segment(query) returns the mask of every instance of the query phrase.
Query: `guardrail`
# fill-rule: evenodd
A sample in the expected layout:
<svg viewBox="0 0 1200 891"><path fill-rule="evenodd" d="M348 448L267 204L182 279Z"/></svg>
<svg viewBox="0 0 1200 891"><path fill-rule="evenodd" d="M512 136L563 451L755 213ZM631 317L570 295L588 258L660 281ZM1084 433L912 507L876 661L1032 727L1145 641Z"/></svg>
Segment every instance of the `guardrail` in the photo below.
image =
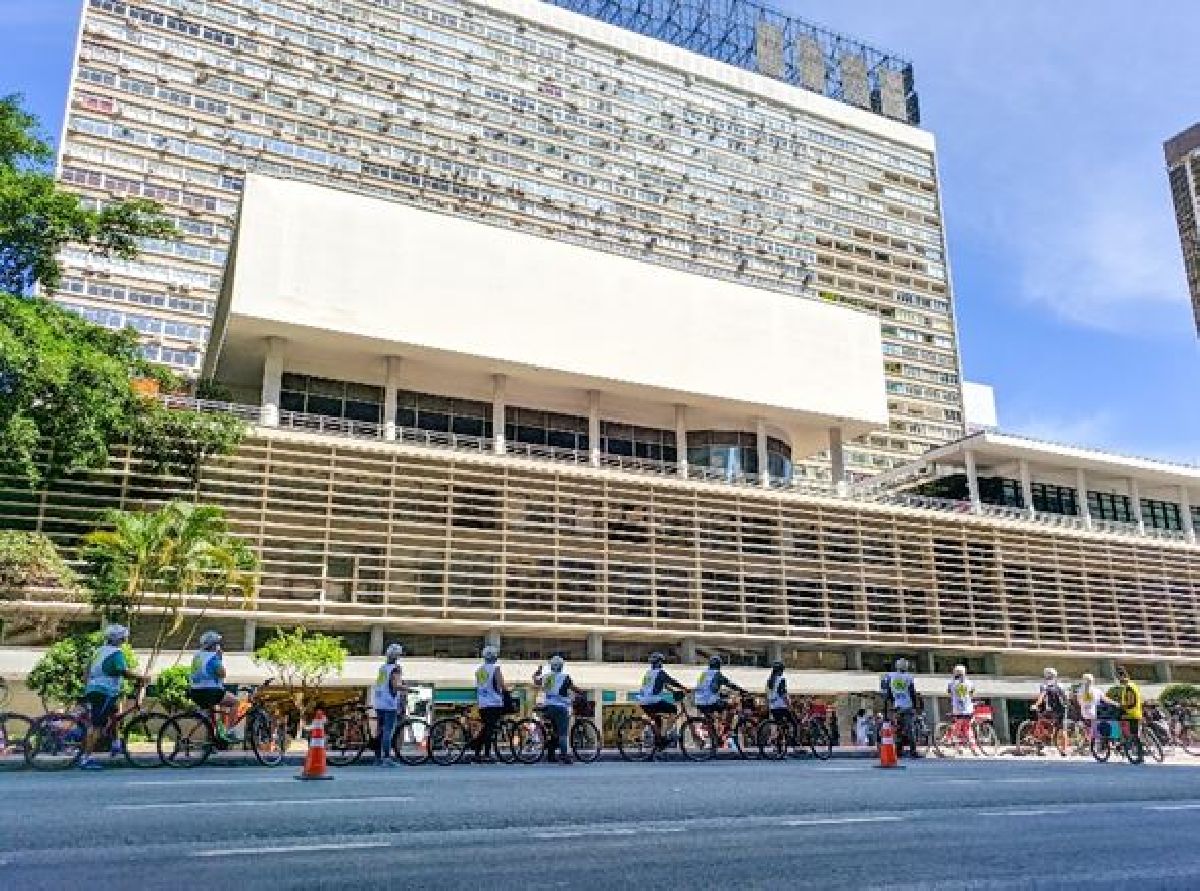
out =
<svg viewBox="0 0 1200 891"><path fill-rule="evenodd" d="M946 513L974 515L1017 522L1031 522L1053 527L1186 543L1184 532L1094 518L1089 525L1083 517L1036 511L1006 505L980 504L974 510L970 502L902 492L889 492L876 487L836 486L832 483L805 479L769 479L765 488L758 474L732 473L726 469L689 465L686 472L689 480L732 486L833 498L860 503L884 504ZM494 439L396 426L392 436L383 424L280 409L278 428L372 441L390 441L429 448L480 453L495 453ZM680 479L680 465L672 462L603 453L596 456L587 451L509 441L504 443L504 455L531 460L614 469L622 472ZM261 407L175 395L165 395L160 398L167 407L233 415L250 424L263 424Z"/></svg>

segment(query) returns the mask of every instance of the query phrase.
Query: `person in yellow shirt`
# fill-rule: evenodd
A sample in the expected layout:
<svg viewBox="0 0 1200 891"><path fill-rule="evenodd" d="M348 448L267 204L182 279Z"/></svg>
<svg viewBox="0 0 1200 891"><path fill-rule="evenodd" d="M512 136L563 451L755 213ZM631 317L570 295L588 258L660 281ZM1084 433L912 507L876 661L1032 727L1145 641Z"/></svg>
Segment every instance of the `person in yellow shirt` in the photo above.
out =
<svg viewBox="0 0 1200 891"><path fill-rule="evenodd" d="M1118 666L1116 670L1117 684L1107 691L1106 697L1120 707L1122 719L1128 722L1131 744L1141 749L1140 732L1140 725L1143 715L1143 698L1139 687L1131 680L1127 669L1123 666Z"/></svg>

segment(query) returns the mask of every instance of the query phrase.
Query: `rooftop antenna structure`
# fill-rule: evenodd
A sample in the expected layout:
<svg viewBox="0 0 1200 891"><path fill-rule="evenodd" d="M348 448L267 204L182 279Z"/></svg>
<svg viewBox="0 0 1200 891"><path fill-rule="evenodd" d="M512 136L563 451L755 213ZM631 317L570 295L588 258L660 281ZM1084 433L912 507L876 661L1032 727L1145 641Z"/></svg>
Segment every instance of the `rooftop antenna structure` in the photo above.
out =
<svg viewBox="0 0 1200 891"><path fill-rule="evenodd" d="M900 57L753 0L543 0L555 5L765 76L771 77L868 111L915 126L920 126L920 107L911 63Z"/></svg>

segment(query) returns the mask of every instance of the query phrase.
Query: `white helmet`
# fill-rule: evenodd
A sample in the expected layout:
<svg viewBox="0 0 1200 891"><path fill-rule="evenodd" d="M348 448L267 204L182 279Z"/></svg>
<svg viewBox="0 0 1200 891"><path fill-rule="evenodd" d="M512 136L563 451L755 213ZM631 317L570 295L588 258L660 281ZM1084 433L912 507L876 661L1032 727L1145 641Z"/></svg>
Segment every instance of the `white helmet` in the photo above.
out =
<svg viewBox="0 0 1200 891"><path fill-rule="evenodd" d="M1056 669L1052 667L1045 667L1043 674L1044 679L1048 680L1052 680L1058 678L1058 673Z"/></svg>
<svg viewBox="0 0 1200 891"><path fill-rule="evenodd" d="M953 671L953 675L960 678L965 677L966 673L966 669L964 665L960 664L954 666Z"/></svg>
<svg viewBox="0 0 1200 891"><path fill-rule="evenodd" d="M907 660L903 658L899 658L894 662L895 671L904 672L908 670L909 664Z"/></svg>
<svg viewBox="0 0 1200 891"><path fill-rule="evenodd" d="M404 655L404 650L402 645L398 643L392 643L387 648L385 652L385 658L389 661L395 661Z"/></svg>
<svg viewBox="0 0 1200 891"><path fill-rule="evenodd" d="M214 630L210 630L203 633L198 641L202 649L210 649L221 643L223 639L222 635L218 632Z"/></svg>
<svg viewBox="0 0 1200 891"><path fill-rule="evenodd" d="M495 663L498 659L499 653L497 648L493 646L485 646L482 651L482 658L487 663Z"/></svg>
<svg viewBox="0 0 1200 891"><path fill-rule="evenodd" d="M549 661L549 665L552 671L559 672L564 668L565 662L564 658L560 655L554 655Z"/></svg>
<svg viewBox="0 0 1200 891"><path fill-rule="evenodd" d="M1081 679L1084 684L1089 686L1093 684L1095 680L1093 674L1089 673L1084 673L1081 677Z"/></svg>
<svg viewBox="0 0 1200 891"><path fill-rule="evenodd" d="M129 639L130 633L128 627L118 624L111 624L104 630L104 638L107 644L114 646L119 646Z"/></svg>

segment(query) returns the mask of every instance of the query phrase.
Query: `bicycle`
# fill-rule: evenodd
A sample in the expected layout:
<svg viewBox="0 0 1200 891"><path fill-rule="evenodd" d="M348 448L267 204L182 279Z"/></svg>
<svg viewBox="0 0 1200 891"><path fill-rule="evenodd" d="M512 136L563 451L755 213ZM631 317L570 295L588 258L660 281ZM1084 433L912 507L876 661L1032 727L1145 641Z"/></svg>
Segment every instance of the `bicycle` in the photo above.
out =
<svg viewBox="0 0 1200 891"><path fill-rule="evenodd" d="M1191 708L1181 705L1177 705L1167 709L1168 719L1168 727L1173 744L1179 746L1186 754L1200 758L1200 728Z"/></svg>
<svg viewBox="0 0 1200 891"><path fill-rule="evenodd" d="M590 703L584 697L578 697L573 702L572 717L568 733L569 747L576 760L585 763L593 763L598 759L601 751L600 731L591 718L594 713ZM516 751L516 759L522 763L533 764L542 759L556 754L558 749L558 736L554 725L547 717L543 708L537 708L534 716L518 723L523 725L520 737L524 747Z"/></svg>
<svg viewBox="0 0 1200 891"><path fill-rule="evenodd" d="M93 728L90 709L82 703L71 711L47 713L33 722L26 737L24 751L25 763L35 770L61 770L76 766L83 759L85 741ZM161 766L162 762L154 748L148 755L144 743L155 738L168 717L165 713L143 710L146 685L139 682L133 705L113 712L94 736L98 748L108 747L112 755L122 754L129 767L148 768Z"/></svg>
<svg viewBox="0 0 1200 891"><path fill-rule="evenodd" d="M1097 721L1096 730L1091 741L1091 752L1096 761L1103 763L1109 760L1114 748L1118 750L1130 764L1142 764L1148 753L1157 763L1162 763L1165 757L1163 750L1156 736L1148 731L1145 724L1141 724L1137 740L1132 737L1128 721L1117 717L1100 717Z"/></svg>
<svg viewBox="0 0 1200 891"><path fill-rule="evenodd" d="M225 729L224 735L218 731L215 709L195 709L170 716L157 735L158 756L169 767L190 768L201 766L217 751L227 750L237 743L226 735L241 724L244 728L242 745L250 749L260 765L274 767L282 763L288 747L288 727L286 718L275 714L262 703L270 684L269 680L259 687L252 687L247 701L240 703L234 719Z"/></svg>
<svg viewBox="0 0 1200 891"><path fill-rule="evenodd" d="M747 759L753 748L757 748L758 733L765 712L751 694L741 694L722 711L707 715L702 714L698 717L703 723L702 727L694 728L694 741L707 749L695 749L693 760L708 760L715 756L716 752L731 745L740 758Z"/></svg>
<svg viewBox="0 0 1200 891"><path fill-rule="evenodd" d="M1030 710L1036 717L1023 721L1017 729L1015 752L1019 755L1034 753L1040 756L1047 744L1053 744L1062 757L1066 757L1068 753L1066 733L1053 714L1049 712L1035 712Z"/></svg>
<svg viewBox="0 0 1200 891"><path fill-rule="evenodd" d="M374 750L379 742L373 730L375 724L370 710L365 706L358 706L337 712L329 717L326 726L326 747L328 764L340 768L359 762L368 748ZM398 718L387 750L406 765L418 766L430 760L429 742L430 738L430 726L424 718L405 715Z"/></svg>
<svg viewBox="0 0 1200 891"><path fill-rule="evenodd" d="M716 750L709 745L712 734L706 717L689 715L682 707L676 714L661 716L670 719L668 731L661 731L652 719L645 715L630 715L617 724L616 733L618 751L624 760L647 762L676 744L686 759L694 761L704 761L712 757Z"/></svg>
<svg viewBox="0 0 1200 891"><path fill-rule="evenodd" d="M482 731L483 721L476 706L461 706L456 715L436 721L429 729L429 750L431 759L440 766L450 766L462 761L476 736ZM509 717L503 717L496 725L490 739L485 742L482 751L485 755L494 751L501 762L512 764L518 760L518 752L526 749L530 744L527 738L528 728L523 728L519 722Z"/></svg>
<svg viewBox="0 0 1200 891"><path fill-rule="evenodd" d="M932 748L939 757L949 757L951 752L962 756L964 743L971 753L994 757L998 751L998 739L992 720L992 710L990 706L976 705L972 715L956 717L948 722L939 722L932 739Z"/></svg>
<svg viewBox="0 0 1200 891"><path fill-rule="evenodd" d="M28 735L34 722L29 716L11 712L0 712L0 771L23 769L26 765L25 753Z"/></svg>
<svg viewBox="0 0 1200 891"><path fill-rule="evenodd" d="M773 760L782 760L791 752L799 756L807 748L813 757L823 761L831 759L833 745L824 716L815 711L810 700L801 701L799 717L790 712L790 719L769 718L760 724L757 733L757 744L761 756Z"/></svg>

